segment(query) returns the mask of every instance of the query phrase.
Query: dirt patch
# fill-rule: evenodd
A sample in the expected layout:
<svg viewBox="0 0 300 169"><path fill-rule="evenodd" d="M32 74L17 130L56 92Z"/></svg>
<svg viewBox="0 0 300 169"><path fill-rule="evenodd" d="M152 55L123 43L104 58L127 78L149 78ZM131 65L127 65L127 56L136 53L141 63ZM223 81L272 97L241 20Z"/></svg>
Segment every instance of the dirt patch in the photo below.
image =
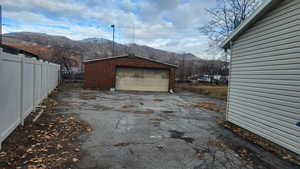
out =
<svg viewBox="0 0 300 169"><path fill-rule="evenodd" d="M96 100L96 94L92 93L81 93L79 98L83 100Z"/></svg>
<svg viewBox="0 0 300 169"><path fill-rule="evenodd" d="M108 95L115 95L115 93L111 91L105 91L104 93Z"/></svg>
<svg viewBox="0 0 300 169"><path fill-rule="evenodd" d="M174 113L174 111L162 111L162 113L169 114Z"/></svg>
<svg viewBox="0 0 300 169"><path fill-rule="evenodd" d="M258 145L266 150L276 154L277 155L281 158L294 164L298 166L300 166L300 161L299 157L293 155L293 153L289 152L284 149L279 147L273 143L253 133L234 124L227 121L221 120L218 121L218 125L219 124L230 130L235 134L257 145ZM237 148L237 150L242 157L250 157L254 155L251 155L251 151L243 148Z"/></svg>
<svg viewBox="0 0 300 169"><path fill-rule="evenodd" d="M162 121L164 120L160 118L151 118L153 119L148 119L151 120L151 124L152 123L154 127L160 127L161 120Z"/></svg>
<svg viewBox="0 0 300 169"><path fill-rule="evenodd" d="M202 108L216 112L220 112L226 108L219 106L218 107L215 103L211 102L198 102L200 103L195 103L191 105L192 107L201 108Z"/></svg>
<svg viewBox="0 0 300 169"><path fill-rule="evenodd" d="M110 107L105 106L101 105L93 105L94 110L103 111L112 110L112 108Z"/></svg>
<svg viewBox="0 0 300 169"><path fill-rule="evenodd" d="M149 110L141 111L134 111L135 114L151 114L155 113L155 111L150 109Z"/></svg>
<svg viewBox="0 0 300 169"><path fill-rule="evenodd" d="M191 137L188 137L184 136L185 134L186 133L174 130L169 130L170 136L170 138L179 139L183 140L187 143L193 143L195 139Z"/></svg>
<svg viewBox="0 0 300 169"><path fill-rule="evenodd" d="M127 109L136 107L137 106L133 105L127 104L129 105L123 105L122 107L123 109Z"/></svg>
<svg viewBox="0 0 300 169"><path fill-rule="evenodd" d="M148 120L155 121L163 121L163 119L159 118L152 118Z"/></svg>
<svg viewBox="0 0 300 169"><path fill-rule="evenodd" d="M125 147L130 145L131 144L126 142L123 142L115 144L112 146L119 147Z"/></svg>
<svg viewBox="0 0 300 169"><path fill-rule="evenodd" d="M53 107L58 104L54 97L58 93L53 93L51 97L43 102L44 112L35 123L31 122L35 114L31 114L26 120L24 126L19 126L4 142L2 151L0 154L0 169L7 169L17 168L24 169L44 169L61 168L59 169L68 168L75 168L76 161L79 161L81 155L80 146L77 140L80 135L86 132L90 132L91 128L88 125L72 116L68 116L55 113Z"/></svg>
<svg viewBox="0 0 300 169"><path fill-rule="evenodd" d="M156 127L160 127L160 121L152 121L153 126Z"/></svg>

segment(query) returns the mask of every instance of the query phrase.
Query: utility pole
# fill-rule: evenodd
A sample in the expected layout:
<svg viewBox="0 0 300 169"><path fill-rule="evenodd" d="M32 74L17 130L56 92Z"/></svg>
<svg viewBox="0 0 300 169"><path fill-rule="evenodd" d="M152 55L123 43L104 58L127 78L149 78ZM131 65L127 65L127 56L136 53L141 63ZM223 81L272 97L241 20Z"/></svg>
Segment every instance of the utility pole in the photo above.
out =
<svg viewBox="0 0 300 169"><path fill-rule="evenodd" d="M182 66L183 71L182 69L183 75L183 81L186 81L185 66L185 57L186 55L184 53L183 58L183 68Z"/></svg>
<svg viewBox="0 0 300 169"><path fill-rule="evenodd" d="M2 7L0 4L0 45L2 45L2 39L3 41L2 36Z"/></svg>
<svg viewBox="0 0 300 169"><path fill-rule="evenodd" d="M115 36L114 33L115 35L115 25L114 24L110 26L113 28L113 41L112 54L114 57L115 53L115 44L114 40Z"/></svg>

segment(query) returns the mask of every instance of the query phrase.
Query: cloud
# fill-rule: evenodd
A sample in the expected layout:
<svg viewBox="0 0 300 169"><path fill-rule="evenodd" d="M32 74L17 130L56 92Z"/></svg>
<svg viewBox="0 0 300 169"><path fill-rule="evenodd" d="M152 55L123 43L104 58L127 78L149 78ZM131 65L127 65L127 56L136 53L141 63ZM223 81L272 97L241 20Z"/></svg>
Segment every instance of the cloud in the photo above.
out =
<svg viewBox="0 0 300 169"><path fill-rule="evenodd" d="M215 0L119 0L87 0L83 1L79 0L18 0L2 0L4 12L4 23L9 22L4 28L4 32L29 31L46 33L50 34L66 36L77 40L92 37L98 37L111 38L111 28L109 27L112 23L116 25L116 39L121 42L128 43L134 42L166 50L177 52L183 51L193 53L201 57L208 46L207 38L202 36L197 29L207 20L204 9L212 7L216 5Z"/></svg>
<svg viewBox="0 0 300 169"><path fill-rule="evenodd" d="M121 8L122 7L127 10L133 10L137 7L136 3L135 3L130 0L122 0L121 4Z"/></svg>

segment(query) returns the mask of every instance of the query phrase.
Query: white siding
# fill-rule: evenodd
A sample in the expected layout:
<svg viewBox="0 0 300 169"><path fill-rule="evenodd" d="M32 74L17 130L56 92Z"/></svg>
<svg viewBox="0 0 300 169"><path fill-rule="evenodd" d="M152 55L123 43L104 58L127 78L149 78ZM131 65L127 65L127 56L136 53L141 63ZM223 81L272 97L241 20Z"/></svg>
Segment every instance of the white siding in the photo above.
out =
<svg viewBox="0 0 300 169"><path fill-rule="evenodd" d="M227 116L228 120L255 133L300 155L300 128L296 125L300 120L300 1L296 0L285 0L275 9L270 12L250 28L234 42L231 48L231 53L232 57L231 64L231 78L229 99L228 112Z"/></svg>

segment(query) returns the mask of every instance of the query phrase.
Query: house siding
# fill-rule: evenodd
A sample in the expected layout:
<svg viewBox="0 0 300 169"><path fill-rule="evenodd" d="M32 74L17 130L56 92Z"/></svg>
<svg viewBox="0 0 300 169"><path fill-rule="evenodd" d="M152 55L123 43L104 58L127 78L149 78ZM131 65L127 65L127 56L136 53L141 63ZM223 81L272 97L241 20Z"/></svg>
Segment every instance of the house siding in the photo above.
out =
<svg viewBox="0 0 300 169"><path fill-rule="evenodd" d="M274 9L263 17L247 30L237 39L233 43L231 49L231 76L229 100L227 116L228 120L255 133L300 155L300 128L296 125L300 120L300 1L296 0L285 0Z"/></svg>

